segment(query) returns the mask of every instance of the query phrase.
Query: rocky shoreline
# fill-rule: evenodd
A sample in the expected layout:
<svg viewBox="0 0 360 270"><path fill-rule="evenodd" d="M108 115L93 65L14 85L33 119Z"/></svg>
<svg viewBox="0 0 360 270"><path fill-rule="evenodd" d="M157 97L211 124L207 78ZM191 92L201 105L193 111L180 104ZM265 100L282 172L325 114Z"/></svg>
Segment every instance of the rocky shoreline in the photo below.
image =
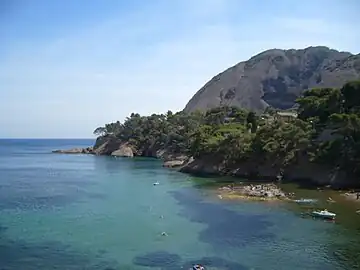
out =
<svg viewBox="0 0 360 270"><path fill-rule="evenodd" d="M219 188L218 191L219 192L218 197L221 199L225 198L226 199L233 199L250 200L273 201L288 200L291 194L286 194L276 185L272 183L262 184L255 185L251 184L247 185L241 184L236 186L232 185Z"/></svg>
<svg viewBox="0 0 360 270"><path fill-rule="evenodd" d="M93 154L93 147L89 147L85 148L81 148L63 149L53 150L52 153L67 154Z"/></svg>
<svg viewBox="0 0 360 270"><path fill-rule="evenodd" d="M343 172L309 162L305 157L299 160L296 164L284 168L276 163L264 162L259 161L255 158L236 164L230 166L223 164L222 160L217 160L215 156L211 156L194 159L183 154L173 153L164 148L154 145L139 149L127 142L124 142L115 137L108 135L109 136L98 137L94 146L85 148L77 148L61 150L54 150L53 153L68 154L83 154L100 155L131 158L136 156L157 158L163 160L163 166L169 168L174 168L184 173L203 176L230 176L255 180L261 180L269 183L276 182L279 178L290 179L295 182L304 183L315 186L329 186L336 189L347 189L354 188L358 181L350 178Z"/></svg>

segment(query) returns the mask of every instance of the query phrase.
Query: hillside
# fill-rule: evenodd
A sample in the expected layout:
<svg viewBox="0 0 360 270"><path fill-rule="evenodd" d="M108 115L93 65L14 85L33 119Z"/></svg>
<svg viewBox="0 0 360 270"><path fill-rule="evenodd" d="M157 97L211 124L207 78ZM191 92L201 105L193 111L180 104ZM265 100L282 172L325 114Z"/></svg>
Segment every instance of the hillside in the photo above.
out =
<svg viewBox="0 0 360 270"><path fill-rule="evenodd" d="M274 181L280 175L289 180L309 181L316 184L337 187L360 187L360 80L347 83L340 88L318 88L305 91L296 101L297 105L296 113L288 114L269 110L267 114L258 115L253 112L236 107L222 106L203 112L186 113L182 111L175 113L169 111L165 114L152 114L145 117L133 112L122 124L120 121L109 123L95 129L94 134L99 135L94 146L83 149L55 150L56 153L108 155L119 157L132 157L136 156L162 158L165 167L179 167L182 172L197 174L232 175L241 177Z"/></svg>
<svg viewBox="0 0 360 270"><path fill-rule="evenodd" d="M198 110L204 111L221 105L236 106L246 109L260 112L270 105L275 108L284 109L291 108L295 103L295 99L301 95L307 89L317 87L340 87L348 81L360 78L360 54L354 55L347 52L341 52L324 47L311 47L299 50L293 49L289 50L274 49L265 51L253 57L247 61L241 62L234 66L215 76L207 83L193 96L184 109L185 112L192 112Z"/></svg>

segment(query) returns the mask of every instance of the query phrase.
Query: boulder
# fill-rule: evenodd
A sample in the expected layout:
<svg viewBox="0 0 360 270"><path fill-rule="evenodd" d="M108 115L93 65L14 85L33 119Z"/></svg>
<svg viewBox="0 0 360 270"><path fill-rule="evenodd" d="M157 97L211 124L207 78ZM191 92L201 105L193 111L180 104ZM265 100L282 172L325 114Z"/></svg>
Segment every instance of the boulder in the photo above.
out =
<svg viewBox="0 0 360 270"><path fill-rule="evenodd" d="M133 157L134 155L132 148L127 145L124 145L124 144L120 146L119 149L116 150L111 153L111 156L122 157Z"/></svg>

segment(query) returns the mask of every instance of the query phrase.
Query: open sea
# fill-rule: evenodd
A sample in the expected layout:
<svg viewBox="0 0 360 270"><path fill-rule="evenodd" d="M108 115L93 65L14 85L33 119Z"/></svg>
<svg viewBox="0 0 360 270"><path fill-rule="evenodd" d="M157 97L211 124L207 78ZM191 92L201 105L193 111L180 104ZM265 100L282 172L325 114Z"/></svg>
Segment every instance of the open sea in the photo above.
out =
<svg viewBox="0 0 360 270"><path fill-rule="evenodd" d="M208 269L255 270L312 270L359 269L356 257L360 255L351 249L352 241L359 241L359 231L347 229L339 224L304 218L295 210L285 204L220 200L210 188L205 188L207 179L196 178L162 167L162 163L156 159L136 158L132 159L75 155L53 154L51 150L91 146L94 140L0 140L0 270L80 270L161 269L166 270L189 269L194 263L203 263ZM154 181L160 184L153 186Z"/></svg>

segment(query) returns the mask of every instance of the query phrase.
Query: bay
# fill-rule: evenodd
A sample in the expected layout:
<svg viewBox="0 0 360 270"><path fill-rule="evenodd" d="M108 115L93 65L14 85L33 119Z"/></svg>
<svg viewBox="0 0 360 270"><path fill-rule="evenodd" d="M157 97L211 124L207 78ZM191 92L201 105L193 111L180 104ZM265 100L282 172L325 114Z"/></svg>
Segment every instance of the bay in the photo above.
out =
<svg viewBox="0 0 360 270"><path fill-rule="evenodd" d="M51 150L91 146L93 140L0 140L0 269L44 270L56 269L188 269L193 263L203 263L210 269L355 269L359 266L356 256L357 248L351 243L359 239L358 228L350 222L350 212L346 217L350 226L301 218L298 208L284 204L269 204L256 202L230 201L220 200L207 185L210 180L197 178L164 168L159 160L142 158L127 159L123 158L99 157L88 155L70 155L52 154ZM153 186L154 181L160 184Z"/></svg>

